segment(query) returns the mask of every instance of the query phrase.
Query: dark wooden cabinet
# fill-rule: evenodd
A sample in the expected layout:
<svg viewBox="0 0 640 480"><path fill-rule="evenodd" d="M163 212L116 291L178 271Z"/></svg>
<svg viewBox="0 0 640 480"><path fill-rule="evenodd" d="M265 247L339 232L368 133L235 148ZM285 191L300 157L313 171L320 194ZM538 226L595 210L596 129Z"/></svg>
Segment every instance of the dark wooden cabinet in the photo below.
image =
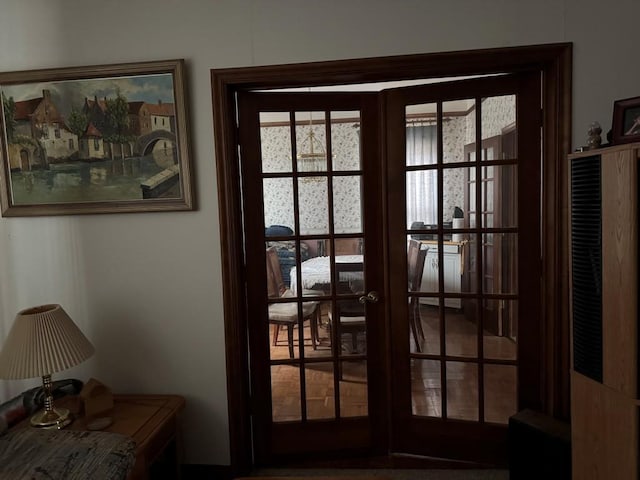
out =
<svg viewBox="0 0 640 480"><path fill-rule="evenodd" d="M611 147L570 155L571 281L571 316L572 338L571 375L572 469L575 480L603 479L639 479L638 451L640 447L638 426L640 405L638 386L639 367L638 336L638 164L640 157L640 143Z"/></svg>

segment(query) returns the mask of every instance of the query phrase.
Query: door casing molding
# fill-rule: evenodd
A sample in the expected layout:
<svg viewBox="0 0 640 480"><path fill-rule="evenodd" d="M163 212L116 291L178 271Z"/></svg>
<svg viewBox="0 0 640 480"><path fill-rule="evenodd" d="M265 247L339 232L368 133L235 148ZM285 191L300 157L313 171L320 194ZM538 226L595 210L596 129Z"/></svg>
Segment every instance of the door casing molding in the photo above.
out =
<svg viewBox="0 0 640 480"><path fill-rule="evenodd" d="M539 71L542 76L543 171L542 176L542 246L543 298L541 326L543 340L541 345L543 398L544 413L564 419L569 417L569 314L567 264L567 166L564 160L571 147L571 91L572 43L553 44L320 62L222 69L211 69L211 75L222 259L223 290L231 467L234 475L246 474L252 467L251 448L249 377L247 335L246 300L239 159L237 150L236 93L245 90L363 83L530 71Z"/></svg>

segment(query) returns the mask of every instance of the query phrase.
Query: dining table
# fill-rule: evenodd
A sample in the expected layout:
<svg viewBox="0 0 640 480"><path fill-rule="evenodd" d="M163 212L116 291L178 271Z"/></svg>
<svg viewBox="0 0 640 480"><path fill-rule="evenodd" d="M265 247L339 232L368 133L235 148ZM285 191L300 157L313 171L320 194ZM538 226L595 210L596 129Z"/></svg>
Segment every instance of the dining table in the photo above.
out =
<svg viewBox="0 0 640 480"><path fill-rule="evenodd" d="M331 265L329 256L313 257L301 263L301 272L302 288L312 290L321 290L327 293L330 291L331 279ZM352 255L335 255L335 263L363 263L363 254L354 254ZM295 266L290 269L290 290L294 295L297 291L297 267ZM353 272L346 272L355 279L362 279L363 271L355 271Z"/></svg>

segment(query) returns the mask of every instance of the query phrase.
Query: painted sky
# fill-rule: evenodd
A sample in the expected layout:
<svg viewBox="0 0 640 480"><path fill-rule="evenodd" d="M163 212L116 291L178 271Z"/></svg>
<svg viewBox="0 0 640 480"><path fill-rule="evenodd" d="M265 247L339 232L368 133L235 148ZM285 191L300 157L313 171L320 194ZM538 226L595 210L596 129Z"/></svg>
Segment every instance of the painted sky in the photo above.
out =
<svg viewBox="0 0 640 480"><path fill-rule="evenodd" d="M117 88L129 102L142 101L149 103L174 103L172 74L164 74L142 75L127 77L107 78L51 82L37 82L2 86L1 91L8 97L13 97L16 102L42 97L42 91L46 89L50 90L52 99L60 110L62 115L68 116L72 107L82 108L85 98L94 99L115 98Z"/></svg>

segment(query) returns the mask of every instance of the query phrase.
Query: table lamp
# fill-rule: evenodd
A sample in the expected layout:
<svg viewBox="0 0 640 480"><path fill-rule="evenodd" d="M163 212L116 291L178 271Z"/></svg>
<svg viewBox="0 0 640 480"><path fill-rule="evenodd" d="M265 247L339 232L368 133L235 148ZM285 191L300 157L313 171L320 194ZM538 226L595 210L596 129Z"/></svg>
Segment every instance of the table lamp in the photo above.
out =
<svg viewBox="0 0 640 480"><path fill-rule="evenodd" d="M0 379L23 379L41 376L43 381L44 401L44 410L37 413L31 418L31 425L43 428L63 428L72 421L69 410L61 408L54 408L51 387L51 374L70 368L89 358L95 352L92 345L59 304L48 304L34 307L20 311L17 315L0 354Z"/></svg>

